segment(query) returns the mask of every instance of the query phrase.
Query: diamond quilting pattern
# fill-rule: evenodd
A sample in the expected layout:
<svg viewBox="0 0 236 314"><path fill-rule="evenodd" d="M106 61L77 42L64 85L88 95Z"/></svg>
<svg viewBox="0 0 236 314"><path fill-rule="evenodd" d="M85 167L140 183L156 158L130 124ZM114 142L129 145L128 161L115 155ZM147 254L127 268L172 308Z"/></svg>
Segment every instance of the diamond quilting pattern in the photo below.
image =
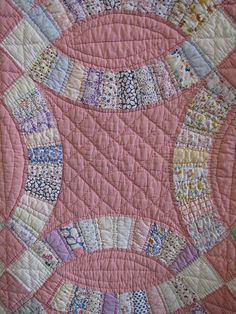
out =
<svg viewBox="0 0 236 314"><path fill-rule="evenodd" d="M233 209L234 193L233 163L235 158L232 126L235 110L235 54L236 38L234 1L228 0L165 1L127 0L117 1L75 0L3 0L1 4L0 22L0 60L2 64L0 88L3 111L7 109L21 135L21 142L27 151L24 155L15 144L17 138L2 136L0 146L5 155L0 153L0 163L4 174L0 180L6 202L1 202L0 249L0 313L69 313L82 312L87 314L170 313L232 313L236 312L235 279L235 217ZM19 185L18 175L24 161L26 177ZM6 117L4 113L1 129L4 135ZM224 155L219 162L219 141ZM15 125L7 133L14 134ZM225 126L230 127L225 135Z"/></svg>
<svg viewBox="0 0 236 314"><path fill-rule="evenodd" d="M0 15L0 26L1 24L0 31L0 41L2 41L8 34L13 28L20 20L21 19L21 15L19 13L7 0L3 0L1 3L1 6L3 14Z"/></svg>
<svg viewBox="0 0 236 314"><path fill-rule="evenodd" d="M206 308L208 312L210 312L218 314L223 313L230 314L235 312L235 306L236 304L235 299L231 294L228 288L227 287L223 287L212 294L204 300L204 303Z"/></svg>
<svg viewBox="0 0 236 314"><path fill-rule="evenodd" d="M89 111L82 108L71 106L61 99L56 98L51 92L45 91L46 96L58 123L62 138L63 147L64 175L62 190L57 203L54 217L59 225L67 220L86 216L101 215L105 213L116 214L127 214L140 215L140 211L145 209L145 216L156 219L158 217L169 224L178 221L171 195L169 167L168 162L171 152L171 141L174 136L186 102L192 96L188 94L183 98L176 99L159 107L153 108L148 111L138 111L131 114L114 114ZM168 215L163 216L164 212L168 213L172 212L172 218ZM67 211L67 215L61 214ZM155 209L160 208L160 212Z"/></svg>
<svg viewBox="0 0 236 314"><path fill-rule="evenodd" d="M222 277L226 282L236 276L236 269L235 262L234 262L236 257L235 248L236 243L229 237L223 240L223 241L208 252L207 257L207 258Z"/></svg>

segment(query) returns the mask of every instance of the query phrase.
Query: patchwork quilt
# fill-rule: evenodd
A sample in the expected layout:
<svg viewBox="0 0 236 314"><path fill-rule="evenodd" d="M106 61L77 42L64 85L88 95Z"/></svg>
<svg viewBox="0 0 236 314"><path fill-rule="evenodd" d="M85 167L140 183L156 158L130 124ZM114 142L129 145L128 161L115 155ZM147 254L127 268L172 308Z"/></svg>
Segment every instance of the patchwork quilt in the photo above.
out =
<svg viewBox="0 0 236 314"><path fill-rule="evenodd" d="M236 0L0 0L0 293L0 313L29 314L54 314L59 313L82 314L236 314Z"/></svg>

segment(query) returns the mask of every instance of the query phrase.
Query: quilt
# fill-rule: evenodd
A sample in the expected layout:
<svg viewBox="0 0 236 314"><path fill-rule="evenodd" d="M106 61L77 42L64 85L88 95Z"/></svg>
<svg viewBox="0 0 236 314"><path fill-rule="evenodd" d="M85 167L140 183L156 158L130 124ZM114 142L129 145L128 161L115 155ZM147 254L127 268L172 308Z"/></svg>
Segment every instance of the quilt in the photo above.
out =
<svg viewBox="0 0 236 314"><path fill-rule="evenodd" d="M85 314L236 314L236 0L0 0L0 313L29 314L54 314L58 313Z"/></svg>

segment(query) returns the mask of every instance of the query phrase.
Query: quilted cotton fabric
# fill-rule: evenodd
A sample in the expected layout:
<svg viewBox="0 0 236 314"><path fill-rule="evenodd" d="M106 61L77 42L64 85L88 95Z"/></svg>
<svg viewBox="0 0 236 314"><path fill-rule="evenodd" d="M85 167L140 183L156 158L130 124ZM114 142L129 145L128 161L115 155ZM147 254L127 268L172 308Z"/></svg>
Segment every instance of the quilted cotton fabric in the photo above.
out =
<svg viewBox="0 0 236 314"><path fill-rule="evenodd" d="M0 313L29 314L63 313L78 314L236 314L236 0L0 0L0 268Z"/></svg>

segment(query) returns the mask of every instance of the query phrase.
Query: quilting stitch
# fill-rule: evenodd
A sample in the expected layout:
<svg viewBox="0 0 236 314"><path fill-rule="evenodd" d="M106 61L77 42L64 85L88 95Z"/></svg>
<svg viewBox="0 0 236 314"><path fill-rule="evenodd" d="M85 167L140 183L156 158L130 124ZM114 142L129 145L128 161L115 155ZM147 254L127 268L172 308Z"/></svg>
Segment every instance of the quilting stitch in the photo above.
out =
<svg viewBox="0 0 236 314"><path fill-rule="evenodd" d="M236 6L229 1L212 0L196 1L151 1L139 0L103 1L45 0L39 1L17 0L3 0L3 12L0 16L0 22L8 20L0 30L0 47L9 68L2 72L2 129L9 134L9 144L2 136L0 145L4 163L0 165L1 172L12 171L8 185L6 175L2 176L3 197L0 226L0 313L85 313L89 314L160 313L232 313L236 310L234 268L228 265L235 251L233 193L224 193L224 181L228 191L233 191L234 152L235 141L232 120L235 102L234 81L226 68L233 69L233 53L236 42L236 25L228 6ZM63 41L63 34L79 36L79 30L88 28L89 42L82 41L80 52L75 40L70 46L71 56ZM218 161L221 154L232 167L231 172ZM142 53L136 47L140 38L146 38ZM27 175L21 186L16 179L23 170ZM147 30L159 24L159 35ZM13 157L6 160L9 146ZM13 249L9 250L7 238L11 239ZM159 39L155 42L156 35L163 39L161 47ZM97 30L102 28L102 35L96 36ZM224 260L216 257L223 254Z"/></svg>

